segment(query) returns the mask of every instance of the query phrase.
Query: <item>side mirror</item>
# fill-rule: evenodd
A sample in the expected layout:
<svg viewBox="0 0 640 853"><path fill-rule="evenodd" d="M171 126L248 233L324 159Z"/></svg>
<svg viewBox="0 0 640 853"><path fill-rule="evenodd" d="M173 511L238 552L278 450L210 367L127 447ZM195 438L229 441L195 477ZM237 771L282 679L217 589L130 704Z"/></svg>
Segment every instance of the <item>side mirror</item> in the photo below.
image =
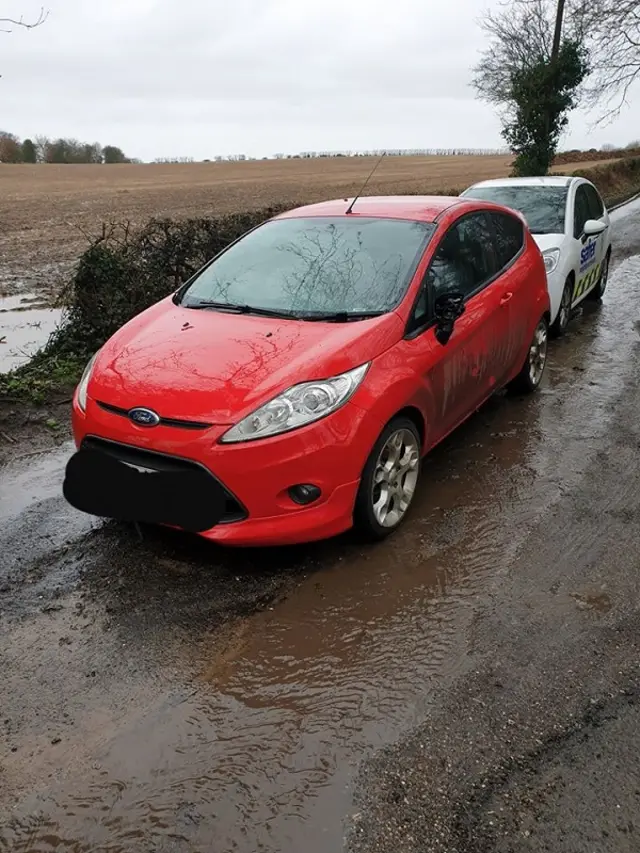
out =
<svg viewBox="0 0 640 853"><path fill-rule="evenodd" d="M590 219L584 223L583 233L585 237L595 236L605 231L607 227L604 222L598 220Z"/></svg>
<svg viewBox="0 0 640 853"><path fill-rule="evenodd" d="M442 294L436 298L434 306L434 312L436 320L435 336L439 343L445 346L452 334L456 320L465 312L464 295L458 292L450 292Z"/></svg>

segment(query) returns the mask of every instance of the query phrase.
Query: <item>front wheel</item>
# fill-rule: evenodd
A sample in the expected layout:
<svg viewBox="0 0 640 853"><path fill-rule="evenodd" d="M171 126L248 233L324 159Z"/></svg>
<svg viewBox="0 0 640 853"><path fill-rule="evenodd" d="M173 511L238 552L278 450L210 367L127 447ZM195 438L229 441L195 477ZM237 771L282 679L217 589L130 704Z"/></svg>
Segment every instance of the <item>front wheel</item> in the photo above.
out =
<svg viewBox="0 0 640 853"><path fill-rule="evenodd" d="M557 316L549 330L550 335L555 338L561 337L566 331L571 315L571 310L573 295L573 283L570 277L565 283Z"/></svg>
<svg viewBox="0 0 640 853"><path fill-rule="evenodd" d="M518 376L509 384L508 389L516 393L531 393L537 390L541 382L546 364L549 326L547 319L542 317L535 330L527 355L525 362Z"/></svg>
<svg viewBox="0 0 640 853"><path fill-rule="evenodd" d="M411 419L401 416L392 419L380 435L364 467L354 509L354 526L363 537L371 541L383 539L395 531L404 520L415 496L420 476L421 442L417 428Z"/></svg>

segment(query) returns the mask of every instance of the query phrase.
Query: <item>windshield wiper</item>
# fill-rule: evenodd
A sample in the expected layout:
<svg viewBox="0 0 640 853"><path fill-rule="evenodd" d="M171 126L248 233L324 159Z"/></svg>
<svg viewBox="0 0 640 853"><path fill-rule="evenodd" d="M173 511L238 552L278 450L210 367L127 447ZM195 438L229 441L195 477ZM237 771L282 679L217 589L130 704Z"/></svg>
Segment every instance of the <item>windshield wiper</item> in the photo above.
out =
<svg viewBox="0 0 640 853"><path fill-rule="evenodd" d="M182 307L194 309L214 309L239 314L253 314L267 317L292 319L308 321L343 322L348 322L354 320L361 320L381 316L386 311L354 312L348 312L344 311L308 314L302 314L285 310L264 308L247 304L231 303L211 301L203 301L188 305L182 305Z"/></svg>
<svg viewBox="0 0 640 853"><path fill-rule="evenodd" d="M344 311L338 312L329 312L322 314L303 315L301 319L308 321L343 322L348 322L354 320L362 320L380 316L387 312L379 310L380 311L358 312L348 312Z"/></svg>
<svg viewBox="0 0 640 853"><path fill-rule="evenodd" d="M215 309L238 314L253 314L267 317L280 318L299 319L299 315L283 310L269 309L251 305L210 301L203 301L189 305L182 305L182 307L194 309Z"/></svg>

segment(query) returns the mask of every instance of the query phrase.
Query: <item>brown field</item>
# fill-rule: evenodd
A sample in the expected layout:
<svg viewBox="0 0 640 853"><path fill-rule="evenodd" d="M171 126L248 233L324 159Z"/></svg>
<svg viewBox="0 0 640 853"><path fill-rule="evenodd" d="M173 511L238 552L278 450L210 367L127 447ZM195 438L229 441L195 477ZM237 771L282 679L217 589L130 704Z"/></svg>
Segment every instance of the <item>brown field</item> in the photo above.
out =
<svg viewBox="0 0 640 853"><path fill-rule="evenodd" d="M373 166L375 158L339 158L223 163L124 165L0 165L0 288L6 292L54 288L59 275L72 263L86 244L86 234L94 234L103 221L116 220L139 224L154 216L207 216L259 207L278 202L301 203L355 194ZM446 192L454 194L477 180L508 175L512 157L500 156L392 157L383 161L366 189L367 195ZM557 166L554 171L567 174L584 164L577 162Z"/></svg>

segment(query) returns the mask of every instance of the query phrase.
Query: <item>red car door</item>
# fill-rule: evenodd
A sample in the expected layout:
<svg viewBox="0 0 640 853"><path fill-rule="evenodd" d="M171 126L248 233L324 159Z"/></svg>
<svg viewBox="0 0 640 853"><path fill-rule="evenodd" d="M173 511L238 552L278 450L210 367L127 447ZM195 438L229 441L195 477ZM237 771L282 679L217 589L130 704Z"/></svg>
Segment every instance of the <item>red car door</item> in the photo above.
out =
<svg viewBox="0 0 640 853"><path fill-rule="evenodd" d="M420 296L414 311L413 326L419 328L421 321L425 330L411 337L409 352L414 368L422 377L430 398L430 444L436 443L472 413L496 389L512 364L503 362L504 337L507 326L506 314L510 297L501 277L496 277L498 263L495 247L495 237L486 213L482 211L463 216L452 225L442 239L429 266ZM443 344L437 340L433 321L436 299L452 293L461 293L465 299L465 312L456 320L449 340Z"/></svg>
<svg viewBox="0 0 640 853"><path fill-rule="evenodd" d="M496 385L499 387L507 381L516 361L522 354L524 343L530 339L532 312L537 293L531 286L532 266L522 256L526 246L526 233L524 223L517 216L504 212L490 212L489 217L494 230L497 262L500 276L495 280L498 285L498 300L500 309L496 314L495 322L496 330L496 351L494 355L496 363Z"/></svg>

